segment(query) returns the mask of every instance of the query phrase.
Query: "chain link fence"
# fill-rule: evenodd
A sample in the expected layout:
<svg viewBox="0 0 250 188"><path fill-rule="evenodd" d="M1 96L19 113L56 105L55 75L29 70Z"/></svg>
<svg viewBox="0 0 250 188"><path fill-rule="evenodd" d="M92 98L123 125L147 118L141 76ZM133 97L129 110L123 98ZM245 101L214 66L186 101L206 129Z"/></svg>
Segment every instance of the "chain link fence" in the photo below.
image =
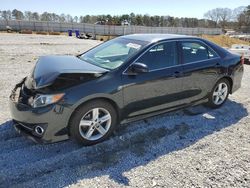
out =
<svg viewBox="0 0 250 188"><path fill-rule="evenodd" d="M27 30L37 31L56 32L66 32L69 30L78 30L85 33L91 33L95 35L122 35L138 33L172 33L176 34L195 35L206 34L211 35L215 35L222 34L222 30L219 28L195 28L173 27L156 27L134 26L121 26L105 25L101 25L82 23L70 23L50 22L34 21L12 20L0 20L0 30L2 31L6 30L7 25L16 31Z"/></svg>

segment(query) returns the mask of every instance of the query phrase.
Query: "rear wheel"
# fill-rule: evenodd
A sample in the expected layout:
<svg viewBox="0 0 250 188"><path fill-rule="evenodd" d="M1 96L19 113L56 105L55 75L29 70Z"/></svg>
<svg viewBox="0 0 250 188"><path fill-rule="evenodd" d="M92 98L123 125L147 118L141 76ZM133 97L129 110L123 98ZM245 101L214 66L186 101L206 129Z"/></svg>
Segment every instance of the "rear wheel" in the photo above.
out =
<svg viewBox="0 0 250 188"><path fill-rule="evenodd" d="M113 106L109 103L103 100L99 100L95 101L92 101L83 105L78 109L77 110L72 117L69 126L70 132L70 136L74 139L81 144L86 145L91 145L96 144L106 139L110 136L114 129L117 123L117 114Z"/></svg>
<svg viewBox="0 0 250 188"><path fill-rule="evenodd" d="M227 100L229 94L230 88L230 84L228 80L226 79L222 79L218 81L214 87L212 92L210 93L209 98L208 106L212 108L217 108L223 105L226 100Z"/></svg>

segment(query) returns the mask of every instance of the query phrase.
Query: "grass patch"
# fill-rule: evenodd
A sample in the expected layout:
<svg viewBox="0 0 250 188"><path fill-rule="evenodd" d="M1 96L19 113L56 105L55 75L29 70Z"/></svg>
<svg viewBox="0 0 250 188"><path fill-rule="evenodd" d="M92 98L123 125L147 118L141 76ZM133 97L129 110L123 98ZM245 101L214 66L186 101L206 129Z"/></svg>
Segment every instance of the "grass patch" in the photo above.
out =
<svg viewBox="0 0 250 188"><path fill-rule="evenodd" d="M19 33L24 34L32 34L32 31L30 30L23 30Z"/></svg>
<svg viewBox="0 0 250 188"><path fill-rule="evenodd" d="M230 47L234 44L243 44L250 45L250 42L249 42L235 38L230 38L229 36L221 35L202 35L201 37L208 40L213 42L223 47Z"/></svg>
<svg viewBox="0 0 250 188"><path fill-rule="evenodd" d="M114 36L110 35L111 36L107 35L96 35L96 40L105 41L107 41L117 37L118 36Z"/></svg>
<svg viewBox="0 0 250 188"><path fill-rule="evenodd" d="M61 33L59 32L49 32L49 35L61 35Z"/></svg>
<svg viewBox="0 0 250 188"><path fill-rule="evenodd" d="M47 35L48 33L44 31L39 31L41 32L36 32L36 34L41 35Z"/></svg>

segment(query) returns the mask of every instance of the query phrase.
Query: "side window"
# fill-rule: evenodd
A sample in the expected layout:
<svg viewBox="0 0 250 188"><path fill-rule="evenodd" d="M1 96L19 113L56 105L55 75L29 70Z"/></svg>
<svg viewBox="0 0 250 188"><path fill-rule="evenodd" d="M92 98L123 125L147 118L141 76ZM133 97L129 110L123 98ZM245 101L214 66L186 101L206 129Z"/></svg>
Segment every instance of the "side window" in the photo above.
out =
<svg viewBox="0 0 250 188"><path fill-rule="evenodd" d="M209 55L209 59L210 58L218 57L218 56L214 51L209 48L208 51Z"/></svg>
<svg viewBox="0 0 250 188"><path fill-rule="evenodd" d="M212 58L217 57L217 55L213 50L209 49L204 45L201 44L197 42L181 42L182 46L183 62L185 63L189 63L197 61L200 61Z"/></svg>
<svg viewBox="0 0 250 188"><path fill-rule="evenodd" d="M169 67L177 64L177 63L176 42L165 42L167 43L162 43L153 47L149 50L142 56L136 61L142 63L143 63L147 65L149 69L150 70L154 70Z"/></svg>

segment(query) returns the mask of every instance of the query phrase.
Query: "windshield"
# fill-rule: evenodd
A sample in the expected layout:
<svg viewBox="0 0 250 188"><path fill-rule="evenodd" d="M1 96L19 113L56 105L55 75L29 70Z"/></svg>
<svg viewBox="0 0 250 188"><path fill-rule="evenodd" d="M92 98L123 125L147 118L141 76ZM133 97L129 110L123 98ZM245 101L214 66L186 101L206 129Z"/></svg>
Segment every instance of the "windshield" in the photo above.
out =
<svg viewBox="0 0 250 188"><path fill-rule="evenodd" d="M141 49L146 45L148 44L147 42L143 41L126 39L124 38L117 38L104 43L78 57L81 59L87 62L98 66L104 68L112 70L120 66Z"/></svg>

